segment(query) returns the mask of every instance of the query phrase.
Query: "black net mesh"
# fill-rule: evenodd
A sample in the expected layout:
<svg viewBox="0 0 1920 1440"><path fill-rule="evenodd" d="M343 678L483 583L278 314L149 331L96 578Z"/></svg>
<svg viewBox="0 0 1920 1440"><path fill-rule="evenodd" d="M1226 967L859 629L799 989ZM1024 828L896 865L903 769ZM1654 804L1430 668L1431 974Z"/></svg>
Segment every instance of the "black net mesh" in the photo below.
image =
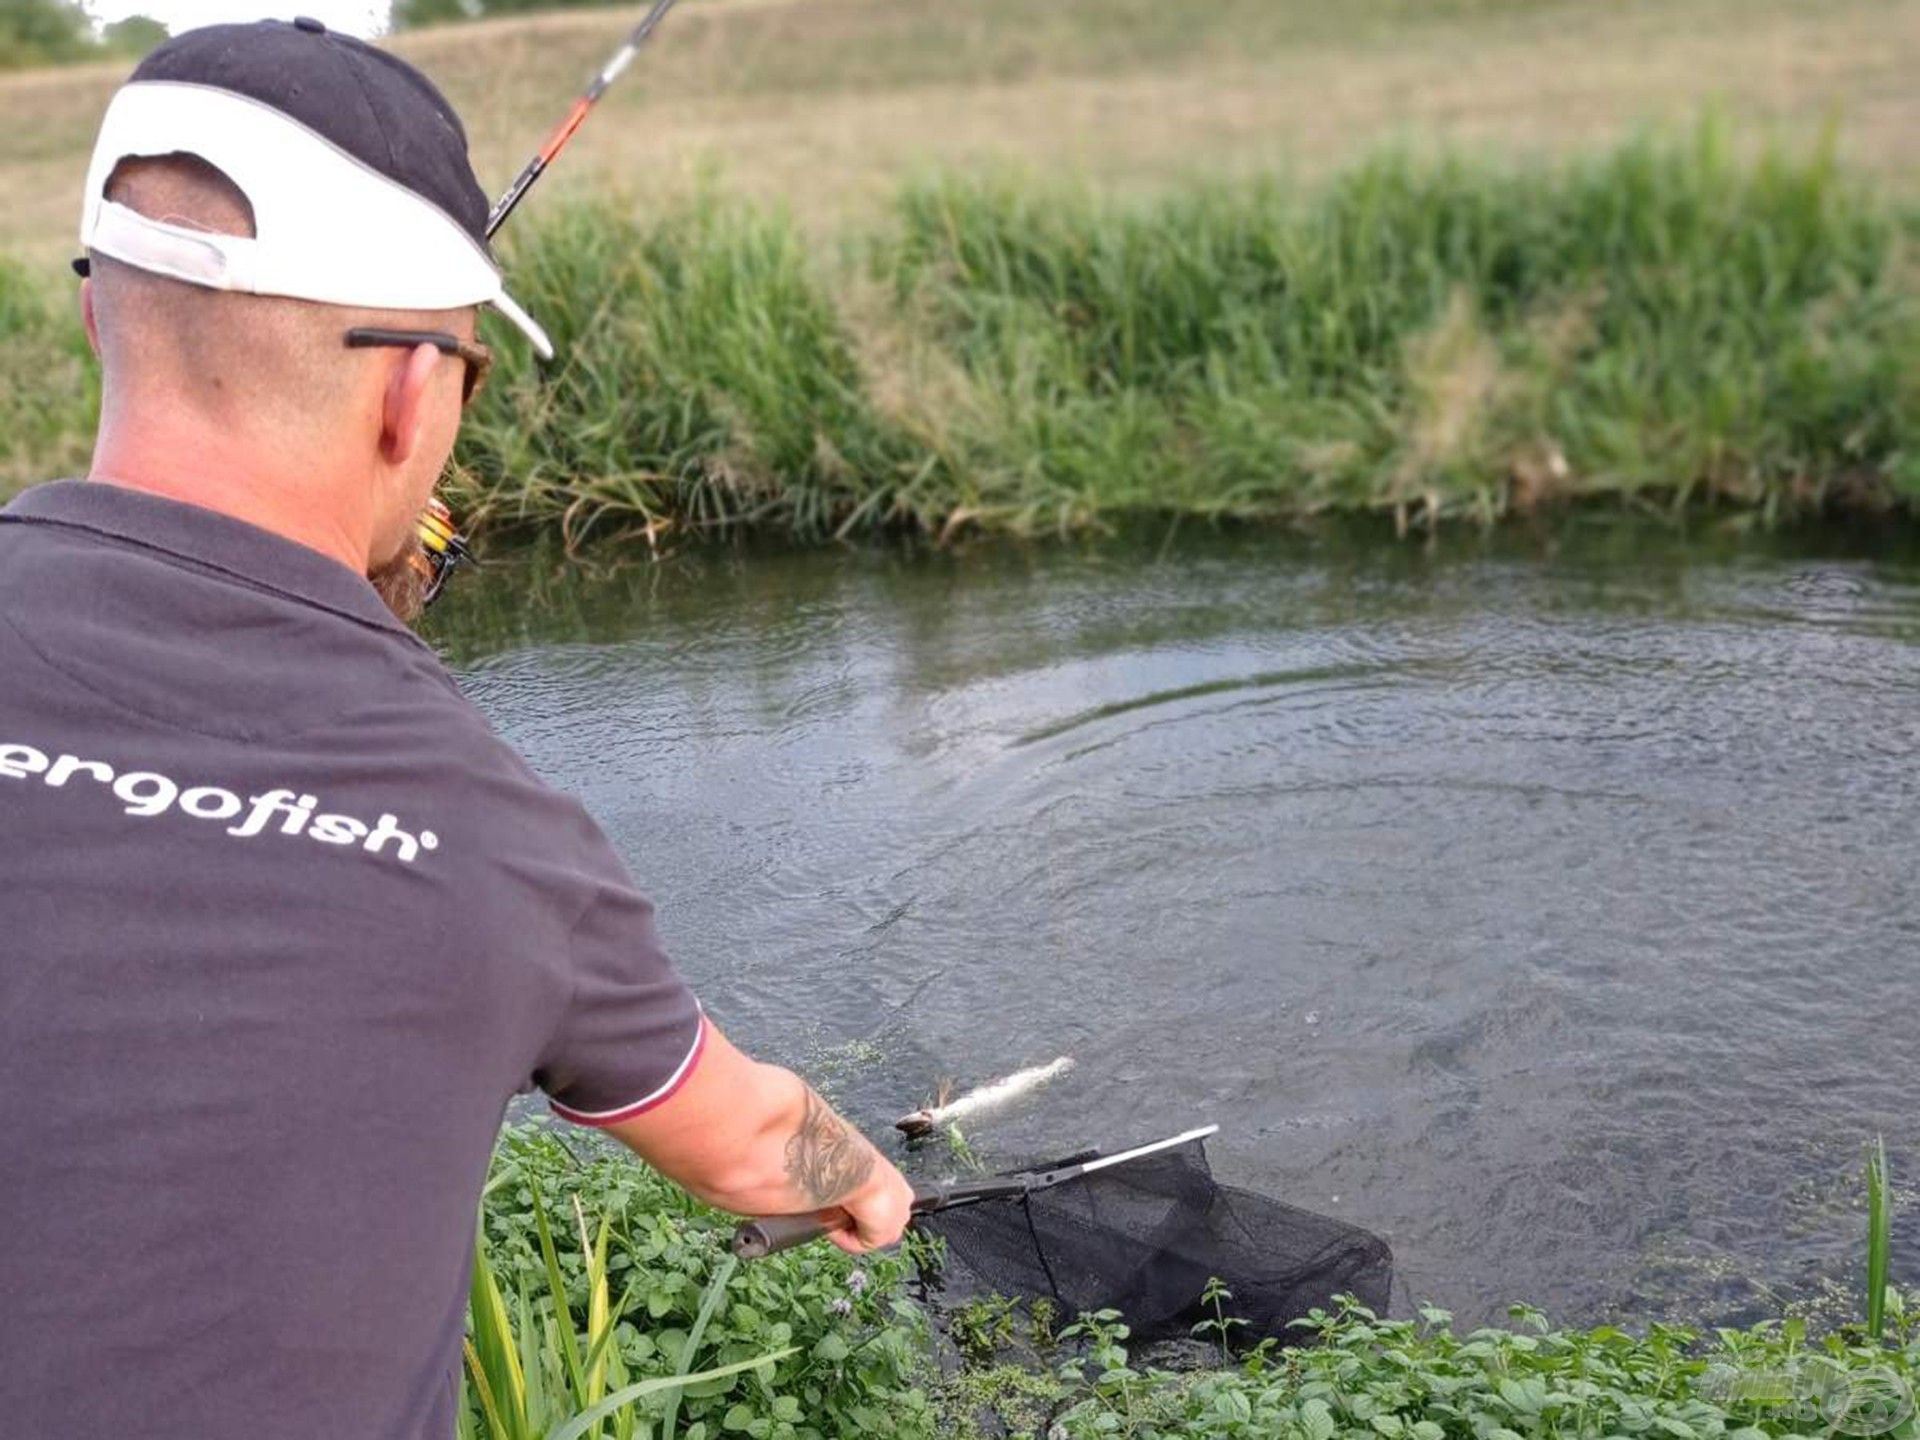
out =
<svg viewBox="0 0 1920 1440"><path fill-rule="evenodd" d="M1017 1199L987 1202L931 1214L921 1224L946 1240L949 1269L956 1267L966 1288L1055 1302L1067 1316L1108 1308L1120 1309L1135 1338L1153 1340L1180 1337L1211 1314L1199 1299L1210 1279L1217 1278L1233 1293L1225 1311L1247 1322L1235 1339L1248 1344L1268 1336L1284 1342L1306 1338L1286 1325L1343 1293L1384 1314L1391 1290L1392 1258L1387 1242L1365 1230L1214 1181L1201 1144L1194 1142Z"/></svg>

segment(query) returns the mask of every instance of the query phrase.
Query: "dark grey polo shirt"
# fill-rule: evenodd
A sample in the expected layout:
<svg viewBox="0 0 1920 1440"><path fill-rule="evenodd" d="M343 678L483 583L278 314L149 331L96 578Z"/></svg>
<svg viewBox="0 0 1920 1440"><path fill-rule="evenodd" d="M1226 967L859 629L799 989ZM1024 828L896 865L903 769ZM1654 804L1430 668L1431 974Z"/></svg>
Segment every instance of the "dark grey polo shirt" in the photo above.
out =
<svg viewBox="0 0 1920 1440"><path fill-rule="evenodd" d="M647 905L581 806L543 785L490 731L429 650L389 615L364 580L318 553L212 512L100 484L65 482L29 491L0 514L0 1433L12 1440L448 1440L477 1199L502 1111L514 1092L538 1085L568 1119L608 1121L660 1101L696 1064L704 1028L696 1003L658 948Z"/></svg>

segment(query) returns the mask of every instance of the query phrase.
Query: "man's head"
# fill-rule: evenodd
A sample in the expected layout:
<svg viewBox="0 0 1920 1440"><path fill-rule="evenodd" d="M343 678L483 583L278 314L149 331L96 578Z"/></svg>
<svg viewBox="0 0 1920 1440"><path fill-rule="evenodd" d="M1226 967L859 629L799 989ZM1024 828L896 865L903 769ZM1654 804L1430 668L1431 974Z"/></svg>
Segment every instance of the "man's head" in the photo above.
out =
<svg viewBox="0 0 1920 1440"><path fill-rule="evenodd" d="M421 578L411 560L419 544L414 524L446 462L459 422L465 363L430 346L348 349L346 332L359 326L474 336L476 307L437 311L374 310L207 289L99 256L83 291L83 308L103 366L103 431L123 447L179 444L184 430L220 435L222 449L250 468L246 484L295 489L283 497L310 511L334 514L348 533L367 537L367 572L402 617L418 612ZM122 161L107 183L106 197L149 219L208 234L248 237L256 232L247 197L217 169L197 157L177 154Z"/></svg>
<svg viewBox="0 0 1920 1440"><path fill-rule="evenodd" d="M447 459L458 424L479 304L495 305L547 353L546 337L505 294L485 239L486 201L471 171L458 118L426 79L393 57L307 22L208 28L169 42L143 64L109 109L90 173L82 237L91 273L82 304L104 368L104 404L95 473L242 515L392 581L418 546L413 525Z"/></svg>

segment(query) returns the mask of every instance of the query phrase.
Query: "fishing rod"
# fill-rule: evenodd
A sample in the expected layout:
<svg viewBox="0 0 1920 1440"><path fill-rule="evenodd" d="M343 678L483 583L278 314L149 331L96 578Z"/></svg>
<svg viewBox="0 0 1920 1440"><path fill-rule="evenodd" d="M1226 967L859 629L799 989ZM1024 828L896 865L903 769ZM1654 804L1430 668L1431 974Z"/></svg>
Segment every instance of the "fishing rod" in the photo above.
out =
<svg viewBox="0 0 1920 1440"><path fill-rule="evenodd" d="M658 0L588 86L551 135L490 210L483 233L490 242L546 170L576 134L597 103L632 62L677 0ZM430 605L439 597L455 570L464 564L478 563L445 503L431 499L417 526L421 546L414 562L424 583L421 606Z"/></svg>
<svg viewBox="0 0 1920 1440"><path fill-rule="evenodd" d="M677 0L656 0L651 9L592 81L539 151L532 158L490 212L484 231L490 241L560 152L567 146L603 95L625 71Z"/></svg>
<svg viewBox="0 0 1920 1440"><path fill-rule="evenodd" d="M974 1181L947 1181L915 1187L912 1214L920 1216L992 1200L1017 1199L1081 1179L1091 1174L1211 1137L1219 1131L1214 1123L1156 1142L1043 1171L1026 1172ZM733 1255L746 1260L758 1259L811 1241L847 1227L810 1214L764 1217L741 1222L731 1244Z"/></svg>

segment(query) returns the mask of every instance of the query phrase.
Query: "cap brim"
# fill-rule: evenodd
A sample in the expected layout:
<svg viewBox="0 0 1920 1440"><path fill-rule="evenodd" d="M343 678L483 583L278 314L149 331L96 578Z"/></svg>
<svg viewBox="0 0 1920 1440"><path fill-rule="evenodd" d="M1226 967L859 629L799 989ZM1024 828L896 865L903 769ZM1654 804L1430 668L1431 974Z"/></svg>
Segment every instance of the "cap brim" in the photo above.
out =
<svg viewBox="0 0 1920 1440"><path fill-rule="evenodd" d="M555 351L547 332L515 301L503 289L488 303L519 330L527 339L542 360L554 359Z"/></svg>

